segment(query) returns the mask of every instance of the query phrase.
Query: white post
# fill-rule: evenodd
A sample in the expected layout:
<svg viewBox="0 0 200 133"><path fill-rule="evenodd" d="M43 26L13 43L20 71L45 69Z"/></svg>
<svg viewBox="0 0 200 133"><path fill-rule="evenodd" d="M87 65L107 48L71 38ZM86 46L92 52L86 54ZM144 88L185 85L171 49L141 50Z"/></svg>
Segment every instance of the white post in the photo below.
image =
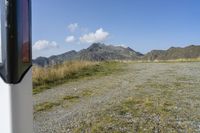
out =
<svg viewBox="0 0 200 133"><path fill-rule="evenodd" d="M33 122L32 95L32 70L30 69L26 74L20 83L16 84L8 84L3 81L1 77L0 79L0 132L3 133L33 133Z"/></svg>

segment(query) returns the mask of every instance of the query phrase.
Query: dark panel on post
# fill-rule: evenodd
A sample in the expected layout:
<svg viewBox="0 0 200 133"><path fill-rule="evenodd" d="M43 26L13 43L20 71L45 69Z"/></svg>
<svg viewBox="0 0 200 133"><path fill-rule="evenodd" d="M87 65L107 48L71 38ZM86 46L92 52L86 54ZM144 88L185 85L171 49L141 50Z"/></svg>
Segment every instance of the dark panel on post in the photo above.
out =
<svg viewBox="0 0 200 133"><path fill-rule="evenodd" d="M2 40L2 49L5 50L2 55L3 62L0 65L0 73L2 78L8 83L12 83L14 84L20 82L23 78L23 77L32 65L31 41L31 1L29 0L8 0L8 2L4 1L6 0L1 0L2 6L3 6L2 11L3 9L4 15L2 21L2 32L1 32L3 35Z"/></svg>

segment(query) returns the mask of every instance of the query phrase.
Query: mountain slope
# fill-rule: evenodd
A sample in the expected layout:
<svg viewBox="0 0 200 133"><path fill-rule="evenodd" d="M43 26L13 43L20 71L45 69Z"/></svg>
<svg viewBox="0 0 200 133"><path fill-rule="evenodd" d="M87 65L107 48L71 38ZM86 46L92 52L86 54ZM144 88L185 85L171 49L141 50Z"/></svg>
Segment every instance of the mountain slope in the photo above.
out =
<svg viewBox="0 0 200 133"><path fill-rule="evenodd" d="M55 55L48 58L49 62L49 65L60 64L64 62L62 61L66 61L73 60L77 54L77 52L73 50L59 55Z"/></svg>
<svg viewBox="0 0 200 133"><path fill-rule="evenodd" d="M33 64L44 67L46 66L58 64L62 63L66 61L75 60L85 60L96 61L115 60L134 60L139 59L143 56L141 53L137 52L132 49L128 47L127 48L120 46L107 45L100 43L94 43L89 47L78 52L74 51L70 51L60 55L55 55L48 58L44 57L38 57L37 59L33 60Z"/></svg>
<svg viewBox="0 0 200 133"><path fill-rule="evenodd" d="M108 45L97 43L93 43L89 48L81 50L78 54L78 59L85 60L97 61L110 60L129 60L140 59L138 58L143 54L136 52L130 48L125 48L121 46L118 46Z"/></svg>
<svg viewBox="0 0 200 133"><path fill-rule="evenodd" d="M177 47L172 47L167 50L153 50L145 55L135 51L132 49L128 47L116 46L111 45L107 45L100 43L95 43L86 49L81 50L77 52L73 50L59 55L55 55L48 58L44 57L38 57L37 59L33 60L33 64L36 65L44 67L63 63L63 62L73 60L83 60L96 61L117 60L152 60L150 61L157 60L168 60L181 59L196 58L200 58L200 46L198 45L191 45L183 48Z"/></svg>
<svg viewBox="0 0 200 133"><path fill-rule="evenodd" d="M153 50L145 55L143 59L148 60L165 60L182 59L195 58L199 58L200 56L200 46L191 45L183 48L177 47L172 47L165 51L166 50Z"/></svg>
<svg viewBox="0 0 200 133"><path fill-rule="evenodd" d="M74 51L70 51L59 55L54 55L48 58L44 57L39 57L34 60L33 59L33 64L39 66L44 67L54 65L63 63L64 61L68 61L73 60L75 56L77 53L77 52L73 50Z"/></svg>

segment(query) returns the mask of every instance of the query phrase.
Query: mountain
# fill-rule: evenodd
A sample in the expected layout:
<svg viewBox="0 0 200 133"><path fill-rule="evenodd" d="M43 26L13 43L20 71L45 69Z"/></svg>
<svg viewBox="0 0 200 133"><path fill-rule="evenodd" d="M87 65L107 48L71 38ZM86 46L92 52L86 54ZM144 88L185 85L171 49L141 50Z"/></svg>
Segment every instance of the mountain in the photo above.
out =
<svg viewBox="0 0 200 133"><path fill-rule="evenodd" d="M199 58L200 56L200 46L191 45L183 48L177 47L172 47L167 50L153 50L145 55L143 58L145 60L167 60L180 59L185 58L183 59L194 58Z"/></svg>
<svg viewBox="0 0 200 133"><path fill-rule="evenodd" d="M60 64L64 62L64 61L68 61L73 60L77 53L77 52L73 50L74 51L70 51L59 55L55 55L48 58L44 57L39 57L34 60L33 59L33 64L39 66L44 67L53 65L58 64Z"/></svg>
<svg viewBox="0 0 200 133"><path fill-rule="evenodd" d="M89 48L81 50L78 54L78 59L85 60L97 61L112 60L133 60L138 59L143 55L140 53L135 51L128 47L127 48L120 46L107 45L99 43L93 43Z"/></svg>
<svg viewBox="0 0 200 133"><path fill-rule="evenodd" d="M34 60L33 61L33 65L35 65L39 66L44 67L49 65L49 59L45 57L39 57Z"/></svg>
<svg viewBox="0 0 200 133"><path fill-rule="evenodd" d="M140 53L135 51L132 49L128 47L119 46L107 45L100 43L95 43L86 49L81 50L77 52L73 50L59 55L55 55L48 58L44 57L39 57L34 60L33 61L34 66L35 65L44 67L64 63L62 62L73 60L83 60L96 61L117 60L152 60L150 61L159 60L168 60L179 59L196 58L200 58L200 46L191 45L183 48L177 47L172 47L167 50L153 50L150 52L144 55Z"/></svg>
<svg viewBox="0 0 200 133"><path fill-rule="evenodd" d="M62 61L67 61L75 59L75 57L77 54L77 52L73 50L59 55L55 55L48 58L49 62L49 65L60 64L64 62Z"/></svg>
<svg viewBox="0 0 200 133"><path fill-rule="evenodd" d="M75 60L85 60L96 61L115 60L137 60L142 58L143 54L139 53L128 47L116 46L111 45L107 45L100 43L95 43L86 49L81 50L77 52L73 50L74 51L70 51L63 54L57 55L52 56L48 58L44 57L39 57L34 60L33 59L33 64L36 65L44 67L62 63L66 61Z"/></svg>

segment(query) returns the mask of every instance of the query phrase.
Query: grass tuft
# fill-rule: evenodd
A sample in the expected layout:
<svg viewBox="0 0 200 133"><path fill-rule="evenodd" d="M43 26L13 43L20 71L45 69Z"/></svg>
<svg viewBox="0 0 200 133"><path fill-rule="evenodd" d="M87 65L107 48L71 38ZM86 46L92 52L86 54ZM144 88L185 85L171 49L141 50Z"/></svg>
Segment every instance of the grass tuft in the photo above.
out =
<svg viewBox="0 0 200 133"><path fill-rule="evenodd" d="M78 96L66 96L62 98L64 99L62 100L67 100L71 101L81 98Z"/></svg>
<svg viewBox="0 0 200 133"><path fill-rule="evenodd" d="M122 63L114 61L106 62L99 62L81 61L71 61L63 64L52 67L47 68L43 68L34 66L33 69L33 94L37 94L53 87L70 81L74 81L80 79L89 77L94 76L105 76L117 71L121 71L121 67L120 66Z"/></svg>
<svg viewBox="0 0 200 133"><path fill-rule="evenodd" d="M52 107L60 105L60 103L48 102L44 102L46 103L42 103L34 106L34 112L46 111L47 110L51 109Z"/></svg>

